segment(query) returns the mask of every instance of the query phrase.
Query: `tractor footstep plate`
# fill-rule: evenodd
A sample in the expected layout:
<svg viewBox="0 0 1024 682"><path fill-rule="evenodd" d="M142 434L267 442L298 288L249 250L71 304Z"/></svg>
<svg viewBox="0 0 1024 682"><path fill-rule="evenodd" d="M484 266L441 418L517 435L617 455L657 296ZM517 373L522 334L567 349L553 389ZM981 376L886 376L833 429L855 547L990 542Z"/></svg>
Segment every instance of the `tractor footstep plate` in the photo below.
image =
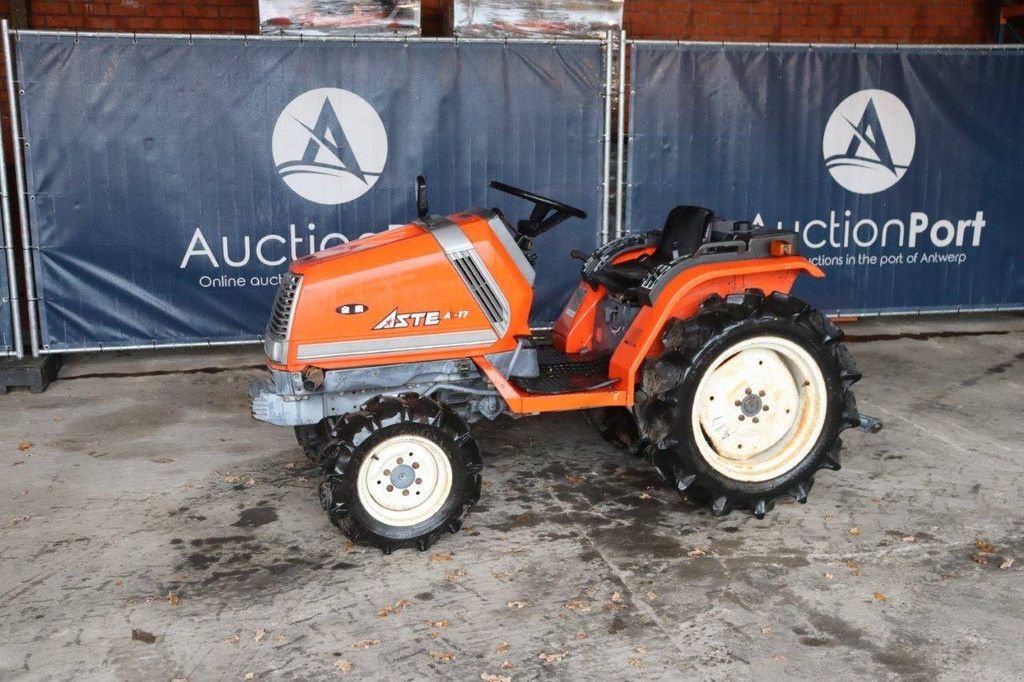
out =
<svg viewBox="0 0 1024 682"><path fill-rule="evenodd" d="M539 376L532 378L517 377L511 382L522 390L532 394L561 394L595 390L613 385L618 379L609 379L607 372L609 363L609 356L582 359L578 356L572 356L559 353L553 349L544 349L539 355L540 371Z"/></svg>

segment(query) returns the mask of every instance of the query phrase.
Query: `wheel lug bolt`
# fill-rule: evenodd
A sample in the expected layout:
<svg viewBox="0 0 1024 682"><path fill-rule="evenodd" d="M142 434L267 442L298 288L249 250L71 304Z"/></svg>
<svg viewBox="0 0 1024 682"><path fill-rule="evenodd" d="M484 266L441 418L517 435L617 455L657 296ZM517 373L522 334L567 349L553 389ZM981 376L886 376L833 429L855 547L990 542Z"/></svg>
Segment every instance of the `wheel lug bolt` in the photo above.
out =
<svg viewBox="0 0 1024 682"><path fill-rule="evenodd" d="M740 400L736 400L734 404L736 405L734 406L741 406L741 404L742 404Z"/></svg>
<svg viewBox="0 0 1024 682"><path fill-rule="evenodd" d="M387 469L386 468L383 472L384 477L385 476L389 476L391 472Z"/></svg>
<svg viewBox="0 0 1024 682"><path fill-rule="evenodd" d="M760 390L758 394L760 397L764 397L765 396L765 392L764 390Z"/></svg>
<svg viewBox="0 0 1024 682"><path fill-rule="evenodd" d="M396 460L399 465L403 464L403 458L400 457Z"/></svg>
<svg viewBox="0 0 1024 682"><path fill-rule="evenodd" d="M394 486L389 484L386 489L387 489L388 492L392 492L394 490Z"/></svg>
<svg viewBox="0 0 1024 682"><path fill-rule="evenodd" d="M752 393L752 389L748 387L748 388L745 389L745 393L749 395L750 394Z"/></svg>
<svg viewBox="0 0 1024 682"><path fill-rule="evenodd" d="M738 418L740 422L745 420L745 416L741 414Z"/></svg>
<svg viewBox="0 0 1024 682"><path fill-rule="evenodd" d="M416 480L415 478L415 483L419 485L420 484L422 484L422 480L421 478L417 478Z"/></svg>
<svg viewBox="0 0 1024 682"><path fill-rule="evenodd" d="M757 417L753 417L752 421L754 422L752 423L757 423L759 422L759 418Z"/></svg>
<svg viewBox="0 0 1024 682"><path fill-rule="evenodd" d="M404 496L408 496L409 495L409 491L410 490L406 489L402 491L402 495Z"/></svg>
<svg viewBox="0 0 1024 682"><path fill-rule="evenodd" d="M412 464L412 468L414 469L418 469L419 467L419 463L415 462Z"/></svg>
<svg viewBox="0 0 1024 682"><path fill-rule="evenodd" d="M762 409L764 410L762 411L767 411L769 410L769 406L768 405L764 405Z"/></svg>

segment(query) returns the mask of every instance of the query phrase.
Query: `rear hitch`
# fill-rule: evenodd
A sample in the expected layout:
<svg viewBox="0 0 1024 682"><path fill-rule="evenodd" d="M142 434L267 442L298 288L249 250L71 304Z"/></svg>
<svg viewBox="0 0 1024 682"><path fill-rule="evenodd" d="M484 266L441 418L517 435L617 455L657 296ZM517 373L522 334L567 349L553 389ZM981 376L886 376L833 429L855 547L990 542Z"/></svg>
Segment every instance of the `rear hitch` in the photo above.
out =
<svg viewBox="0 0 1024 682"><path fill-rule="evenodd" d="M857 427L864 432L874 434L880 432L883 427L883 423L877 418L862 414L860 414Z"/></svg>

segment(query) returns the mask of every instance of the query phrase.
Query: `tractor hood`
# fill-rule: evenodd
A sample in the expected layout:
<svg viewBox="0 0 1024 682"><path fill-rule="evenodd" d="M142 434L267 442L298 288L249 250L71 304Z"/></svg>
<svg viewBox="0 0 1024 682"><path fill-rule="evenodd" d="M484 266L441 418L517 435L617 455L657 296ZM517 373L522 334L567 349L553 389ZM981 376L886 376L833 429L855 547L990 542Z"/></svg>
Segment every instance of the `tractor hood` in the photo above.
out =
<svg viewBox="0 0 1024 682"><path fill-rule="evenodd" d="M291 264L290 271L296 274L304 274L309 270L327 263L369 252L374 250L387 249L400 242L412 240L423 235L423 229L417 225L411 224L397 229L368 235L358 239L325 249L314 254L301 257Z"/></svg>
<svg viewBox="0 0 1024 682"><path fill-rule="evenodd" d="M528 318L532 295L533 271L499 217L489 212L473 212L444 217L438 216L343 244L293 262L279 289L264 343L270 366L295 372L310 366L333 368L450 357L463 357L513 348L515 335L529 334Z"/></svg>

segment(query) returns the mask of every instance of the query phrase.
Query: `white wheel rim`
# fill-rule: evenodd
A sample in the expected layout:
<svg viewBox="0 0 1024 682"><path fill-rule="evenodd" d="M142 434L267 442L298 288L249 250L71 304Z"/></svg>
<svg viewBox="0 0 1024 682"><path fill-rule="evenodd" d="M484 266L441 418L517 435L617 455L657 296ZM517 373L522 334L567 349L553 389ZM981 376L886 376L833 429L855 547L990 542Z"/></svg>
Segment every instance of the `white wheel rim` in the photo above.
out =
<svg viewBox="0 0 1024 682"><path fill-rule="evenodd" d="M362 462L358 473L357 492L362 506L374 519L392 526L406 527L418 524L430 518L440 510L448 498L452 488L452 467L442 448L431 440L418 436L404 435L387 439L375 446Z"/></svg>
<svg viewBox="0 0 1024 682"><path fill-rule="evenodd" d="M759 336L737 343L720 354L706 371L698 386L692 411L692 430L700 453L711 467L729 478L747 482L767 481L787 473L800 464L814 446L824 426L827 408L827 394L824 377L817 363L804 348L787 339L775 336Z"/></svg>

